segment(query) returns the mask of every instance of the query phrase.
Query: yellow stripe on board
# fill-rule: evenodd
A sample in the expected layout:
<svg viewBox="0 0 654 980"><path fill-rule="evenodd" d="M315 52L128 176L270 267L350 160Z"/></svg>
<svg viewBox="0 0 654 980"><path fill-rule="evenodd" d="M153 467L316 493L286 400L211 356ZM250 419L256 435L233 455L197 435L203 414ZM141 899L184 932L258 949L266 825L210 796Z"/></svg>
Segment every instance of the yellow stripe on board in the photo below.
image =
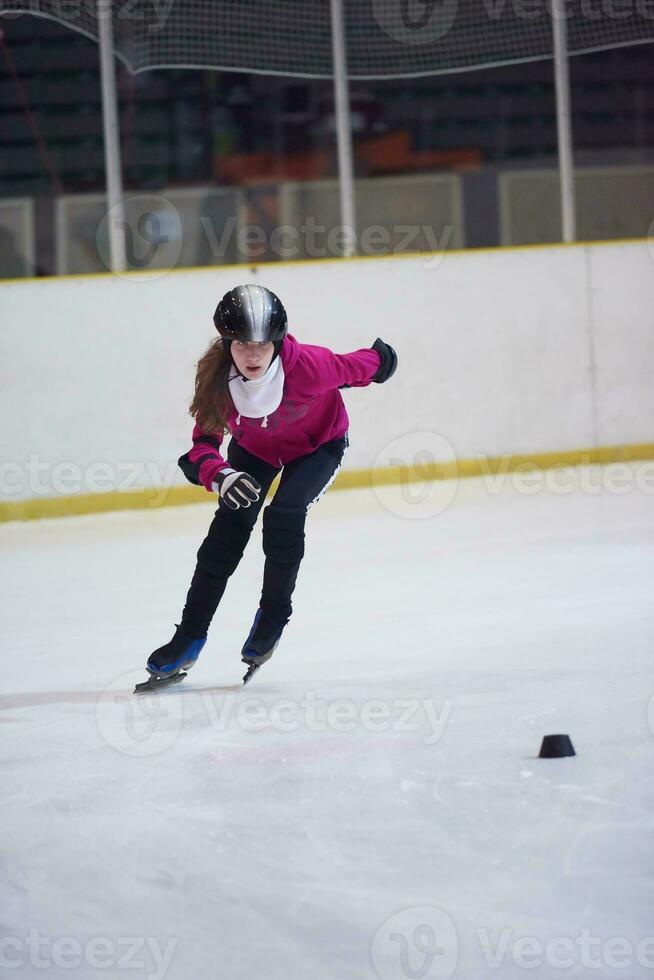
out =
<svg viewBox="0 0 654 980"><path fill-rule="evenodd" d="M534 454L509 454L499 457L487 458L482 456L472 459L443 463L434 463L418 469L410 467L389 467L372 470L341 471L327 492L336 489L369 488L376 486L495 475L523 471L546 470L573 466L596 465L654 459L654 443ZM202 488L189 485L128 491L40 498L0 504L0 522L18 521L83 515L120 510L150 509L191 504L210 503L215 506L217 498ZM273 493L279 478L275 479L269 494Z"/></svg>
<svg viewBox="0 0 654 980"><path fill-rule="evenodd" d="M148 274L155 280L170 274L231 272L231 270L256 272L261 268L268 269L327 264L410 259L431 259L435 256L455 256L478 255L482 253L568 249L622 245L651 244L653 239L646 237L599 240L586 240L582 241L469 247L431 251L395 252L377 255L332 256L308 259L270 260L215 266L175 266L168 269L125 270L119 273L110 272L70 273L58 275L9 279L0 280L0 286L33 283L42 284L62 282L68 280L105 280L109 278L129 278L136 275L146 282Z"/></svg>

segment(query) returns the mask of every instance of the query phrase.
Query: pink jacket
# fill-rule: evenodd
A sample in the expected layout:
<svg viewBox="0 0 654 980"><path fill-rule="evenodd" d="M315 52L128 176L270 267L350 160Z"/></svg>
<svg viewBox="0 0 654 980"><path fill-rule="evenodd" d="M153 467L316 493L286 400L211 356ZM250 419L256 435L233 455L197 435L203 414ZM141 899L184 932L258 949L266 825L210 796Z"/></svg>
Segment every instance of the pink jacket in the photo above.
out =
<svg viewBox="0 0 654 980"><path fill-rule="evenodd" d="M233 405L226 424L229 432L243 448L274 466L281 467L296 458L311 452L324 443L342 436L348 428L349 420L338 386L366 387L380 366L381 358L375 349L366 348L345 354L336 354L324 347L300 343L291 335L286 335L280 353L285 378L281 405L268 417L267 427L262 427L261 419L239 417ZM222 435L204 433L197 424L193 431L193 448L179 459L179 465L190 482L204 485L209 492L218 472L230 465L221 454Z"/></svg>

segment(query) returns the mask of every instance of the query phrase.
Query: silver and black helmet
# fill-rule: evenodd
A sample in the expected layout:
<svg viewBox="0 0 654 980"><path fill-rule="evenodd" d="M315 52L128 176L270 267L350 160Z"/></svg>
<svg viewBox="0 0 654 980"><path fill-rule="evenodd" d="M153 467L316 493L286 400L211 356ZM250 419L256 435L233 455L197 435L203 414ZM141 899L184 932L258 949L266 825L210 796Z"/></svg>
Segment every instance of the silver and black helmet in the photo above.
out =
<svg viewBox="0 0 654 980"><path fill-rule="evenodd" d="M239 286L226 293L218 304L214 316L214 324L218 332L224 339L248 342L275 342L277 350L287 333L287 315L283 305L277 296L265 287L247 284Z"/></svg>

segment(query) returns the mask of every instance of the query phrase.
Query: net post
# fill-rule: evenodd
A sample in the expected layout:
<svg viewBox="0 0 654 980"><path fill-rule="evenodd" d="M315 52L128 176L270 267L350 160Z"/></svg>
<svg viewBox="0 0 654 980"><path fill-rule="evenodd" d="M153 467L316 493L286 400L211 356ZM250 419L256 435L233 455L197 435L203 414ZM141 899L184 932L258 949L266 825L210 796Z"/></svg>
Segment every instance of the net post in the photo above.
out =
<svg viewBox="0 0 654 980"><path fill-rule="evenodd" d="M574 177L570 99L570 87L567 45L567 33L565 0L551 0L551 10L554 46L554 62L559 170L561 201L561 210L563 242L572 242L576 240L576 223Z"/></svg>
<svg viewBox="0 0 654 980"><path fill-rule="evenodd" d="M126 269L124 204L123 199L115 68L113 45L112 0L97 0L98 31L102 100L103 130L107 196L107 207L110 217L107 223L108 228L111 272L120 272Z"/></svg>
<svg viewBox="0 0 654 980"><path fill-rule="evenodd" d="M335 111L338 153L341 220L345 230L344 255L354 255L357 250L357 238L355 212L352 143L349 92L343 8L343 0L331 0L331 22L335 100Z"/></svg>

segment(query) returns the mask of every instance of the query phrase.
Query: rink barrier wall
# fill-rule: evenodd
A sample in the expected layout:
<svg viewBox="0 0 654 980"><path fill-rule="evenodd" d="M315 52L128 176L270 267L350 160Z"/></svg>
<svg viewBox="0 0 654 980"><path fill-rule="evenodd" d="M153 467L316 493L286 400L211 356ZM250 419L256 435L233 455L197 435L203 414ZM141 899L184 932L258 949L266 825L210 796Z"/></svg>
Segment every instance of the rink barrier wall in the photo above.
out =
<svg viewBox="0 0 654 980"><path fill-rule="evenodd" d="M654 443L538 454L516 454L493 458L482 458L439 463L421 466L420 473L408 467L387 467L374 470L359 470L341 471L327 491L353 489L369 489L380 486L499 475L520 471L543 471L563 468L654 460ZM77 516L124 510L156 509L164 507L206 503L217 504L217 495L208 493L204 487L188 485L144 489L132 491L73 495L32 499L9 503L0 503L0 523ZM267 496L268 501L273 496L279 481L276 476Z"/></svg>
<svg viewBox="0 0 654 980"><path fill-rule="evenodd" d="M654 431L654 348L649 310L654 309L653 247L649 238L618 241L540 245L296 261L119 274L92 274L0 282L0 361L3 365L0 458L15 473L0 491L0 521L201 502L206 491L186 485L174 462L189 445L192 422L186 413L197 360L215 334L210 316L217 297L238 280L262 281L285 298L293 331L301 342L324 344L339 352L369 346L376 335L396 344L402 367L389 384L345 395L353 438L347 464L334 484L336 488L368 486L457 476L477 476L524 466L543 468L654 457L650 441ZM43 489L28 477L28 456L53 469L70 464L84 475L98 463L119 472L140 465L144 478L113 480L92 494L82 485ZM404 461L428 452L432 464L413 476Z"/></svg>

